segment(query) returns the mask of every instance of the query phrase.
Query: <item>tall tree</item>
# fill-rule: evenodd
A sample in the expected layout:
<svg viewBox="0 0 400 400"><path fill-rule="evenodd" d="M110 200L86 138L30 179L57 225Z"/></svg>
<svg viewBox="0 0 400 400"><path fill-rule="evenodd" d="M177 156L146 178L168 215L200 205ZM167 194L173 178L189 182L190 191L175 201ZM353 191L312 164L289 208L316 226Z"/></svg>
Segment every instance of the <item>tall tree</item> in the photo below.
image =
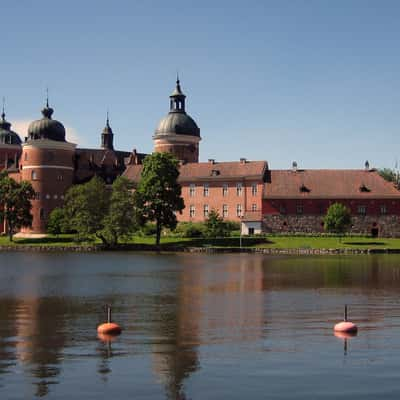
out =
<svg viewBox="0 0 400 400"><path fill-rule="evenodd" d="M31 213L31 199L33 199L35 194L34 190L29 182L23 181L19 183L12 179L6 174L4 173L0 175L0 221L2 224L5 220L7 227L7 231L10 241L12 241L14 233L23 227L27 227L31 226L33 217Z"/></svg>
<svg viewBox="0 0 400 400"><path fill-rule="evenodd" d="M104 225L103 234L110 244L113 245L117 244L119 239L126 238L133 234L136 229L136 217L134 200L134 196L132 192L132 186L129 180L123 177L119 177L113 182L108 213L104 220Z"/></svg>
<svg viewBox="0 0 400 400"><path fill-rule="evenodd" d="M138 214L141 218L142 224L148 221L154 221L156 224L156 245L160 245L160 239L162 227L175 228L177 223L175 212L181 212L184 207L184 202L181 196L181 187L177 181L179 174L178 165L178 161L171 153L153 153L144 159L141 177L135 195L135 202Z"/></svg>
<svg viewBox="0 0 400 400"><path fill-rule="evenodd" d="M66 194L64 208L66 216L69 222L69 227L77 232L79 239L87 239L94 235L102 240L103 244L108 244L107 239L103 236L104 222L105 218L108 212L109 200L110 196L106 188L104 181L99 177L95 176L88 182L84 184L71 187Z"/></svg>
<svg viewBox="0 0 400 400"><path fill-rule="evenodd" d="M328 209L325 217L324 218L324 228L326 231L342 235L348 230L351 225L351 213L349 209L344 205L340 203L333 203Z"/></svg>
<svg viewBox="0 0 400 400"><path fill-rule="evenodd" d="M395 170L388 168L384 168L379 170L378 171L379 175L389 182L393 182L398 188L400 185L400 178L399 173Z"/></svg>

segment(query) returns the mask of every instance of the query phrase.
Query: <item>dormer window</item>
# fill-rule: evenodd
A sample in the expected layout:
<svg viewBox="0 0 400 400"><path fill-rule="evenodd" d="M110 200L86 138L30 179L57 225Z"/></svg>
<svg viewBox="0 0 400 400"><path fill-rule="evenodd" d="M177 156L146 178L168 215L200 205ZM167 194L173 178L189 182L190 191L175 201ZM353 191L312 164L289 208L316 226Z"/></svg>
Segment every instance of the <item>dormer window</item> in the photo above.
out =
<svg viewBox="0 0 400 400"><path fill-rule="evenodd" d="M369 192L371 191L364 183L359 187L359 191L362 192L367 193L365 192Z"/></svg>
<svg viewBox="0 0 400 400"><path fill-rule="evenodd" d="M211 172L211 176L218 176L220 173L220 171L218 170L213 169Z"/></svg>
<svg viewBox="0 0 400 400"><path fill-rule="evenodd" d="M303 193L309 193L310 191L309 187L308 189L303 183L300 187L300 192Z"/></svg>

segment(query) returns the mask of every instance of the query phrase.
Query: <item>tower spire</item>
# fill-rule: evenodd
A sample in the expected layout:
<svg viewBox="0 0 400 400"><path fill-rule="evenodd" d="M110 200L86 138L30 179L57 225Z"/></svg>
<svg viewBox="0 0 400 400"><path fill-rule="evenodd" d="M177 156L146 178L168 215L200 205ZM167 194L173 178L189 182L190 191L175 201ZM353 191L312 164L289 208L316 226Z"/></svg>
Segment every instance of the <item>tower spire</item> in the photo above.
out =
<svg viewBox="0 0 400 400"><path fill-rule="evenodd" d="M112 150L114 149L113 144L113 132L109 122L109 111L107 108L106 117L106 125L103 130L101 136L101 147L104 149Z"/></svg>
<svg viewBox="0 0 400 400"><path fill-rule="evenodd" d="M46 91L46 107L49 108L49 91L47 86Z"/></svg>
<svg viewBox="0 0 400 400"><path fill-rule="evenodd" d="M180 84L179 74L177 71L176 82L176 86L173 92L170 96L170 112L174 112L185 113L185 99L186 97L182 91Z"/></svg>
<svg viewBox="0 0 400 400"><path fill-rule="evenodd" d="M1 118L2 116L2 121L5 121L5 98L3 95L2 102L2 111Z"/></svg>

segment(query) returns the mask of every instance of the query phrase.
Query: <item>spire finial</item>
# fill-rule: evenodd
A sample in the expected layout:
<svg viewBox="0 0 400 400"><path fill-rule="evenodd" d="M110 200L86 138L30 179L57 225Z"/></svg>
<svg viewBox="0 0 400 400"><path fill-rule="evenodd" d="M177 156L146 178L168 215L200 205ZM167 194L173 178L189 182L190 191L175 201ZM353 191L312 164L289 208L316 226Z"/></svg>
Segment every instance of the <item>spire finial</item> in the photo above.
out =
<svg viewBox="0 0 400 400"><path fill-rule="evenodd" d="M46 91L46 107L49 108L49 91L47 86Z"/></svg>
<svg viewBox="0 0 400 400"><path fill-rule="evenodd" d="M109 127L109 109L107 109L107 111L106 116L107 114L106 123L107 127Z"/></svg>
<svg viewBox="0 0 400 400"><path fill-rule="evenodd" d="M1 116L3 121L5 121L5 98L3 95L2 102L2 112Z"/></svg>
<svg viewBox="0 0 400 400"><path fill-rule="evenodd" d="M179 85L180 83L179 74L179 70L177 70L176 79L176 84Z"/></svg>

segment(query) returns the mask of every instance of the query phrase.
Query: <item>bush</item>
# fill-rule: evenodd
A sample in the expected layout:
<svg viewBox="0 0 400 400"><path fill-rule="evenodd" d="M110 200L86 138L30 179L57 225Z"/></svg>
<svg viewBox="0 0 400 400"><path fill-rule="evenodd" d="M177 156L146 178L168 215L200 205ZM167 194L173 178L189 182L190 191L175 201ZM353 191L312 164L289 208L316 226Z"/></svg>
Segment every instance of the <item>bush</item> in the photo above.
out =
<svg viewBox="0 0 400 400"><path fill-rule="evenodd" d="M180 222L175 230L176 234L180 237L193 238L200 238L205 236L205 228L204 223L199 222L195 223L191 222Z"/></svg>

